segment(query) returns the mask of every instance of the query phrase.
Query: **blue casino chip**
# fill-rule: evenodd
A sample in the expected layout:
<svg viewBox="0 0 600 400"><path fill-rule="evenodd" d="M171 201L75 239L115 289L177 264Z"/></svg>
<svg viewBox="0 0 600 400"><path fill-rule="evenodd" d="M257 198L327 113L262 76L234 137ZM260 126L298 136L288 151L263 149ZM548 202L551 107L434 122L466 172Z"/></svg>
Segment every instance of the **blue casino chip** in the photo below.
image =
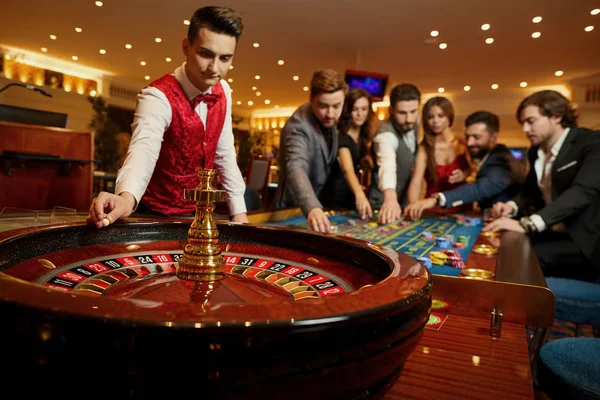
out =
<svg viewBox="0 0 600 400"><path fill-rule="evenodd" d="M428 257L419 257L415 259L420 262L424 265L429 269L432 267L432 260Z"/></svg>
<svg viewBox="0 0 600 400"><path fill-rule="evenodd" d="M441 249L446 249L450 248L451 243L450 242L447 238L440 238L436 239L436 241L437 246Z"/></svg>

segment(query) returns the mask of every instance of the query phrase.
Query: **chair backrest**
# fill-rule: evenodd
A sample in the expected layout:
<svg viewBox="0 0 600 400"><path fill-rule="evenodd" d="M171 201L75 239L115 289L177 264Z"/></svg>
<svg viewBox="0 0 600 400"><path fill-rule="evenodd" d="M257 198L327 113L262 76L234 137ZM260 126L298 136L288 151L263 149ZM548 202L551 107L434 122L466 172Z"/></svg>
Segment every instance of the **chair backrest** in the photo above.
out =
<svg viewBox="0 0 600 400"><path fill-rule="evenodd" d="M260 193L264 196L268 189L268 180L270 172L270 167L273 161L272 157L263 156L261 155L251 154L248 173L247 182L248 185Z"/></svg>

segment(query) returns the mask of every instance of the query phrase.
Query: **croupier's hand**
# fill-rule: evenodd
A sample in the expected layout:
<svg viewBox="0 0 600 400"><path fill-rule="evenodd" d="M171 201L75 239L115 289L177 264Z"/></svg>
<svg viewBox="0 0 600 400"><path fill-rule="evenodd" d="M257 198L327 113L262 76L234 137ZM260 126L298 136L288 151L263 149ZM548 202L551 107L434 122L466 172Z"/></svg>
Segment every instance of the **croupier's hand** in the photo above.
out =
<svg viewBox="0 0 600 400"><path fill-rule="evenodd" d="M245 223L249 223L249 221L246 213L241 213L232 216L231 219L232 222Z"/></svg>
<svg viewBox="0 0 600 400"><path fill-rule="evenodd" d="M331 233L331 225L329 220L321 208L314 208L310 210L307 216L308 223L311 229L317 232L327 233Z"/></svg>
<svg viewBox="0 0 600 400"><path fill-rule="evenodd" d="M123 219L131 215L136 204L136 201L133 195L127 192L124 192L119 195L105 192L100 192L96 198L94 198L90 207L87 221L94 224L99 228L113 223L119 219Z"/></svg>

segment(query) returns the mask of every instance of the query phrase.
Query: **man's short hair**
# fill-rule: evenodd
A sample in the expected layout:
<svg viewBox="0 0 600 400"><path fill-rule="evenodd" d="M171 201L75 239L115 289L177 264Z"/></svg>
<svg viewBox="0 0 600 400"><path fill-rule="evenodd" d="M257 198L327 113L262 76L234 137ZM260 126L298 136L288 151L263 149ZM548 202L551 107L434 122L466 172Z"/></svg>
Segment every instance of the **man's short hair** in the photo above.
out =
<svg viewBox="0 0 600 400"><path fill-rule="evenodd" d="M516 115L517 120L522 124L521 115L522 111L528 106L533 105L539 107L541 114L549 118L553 116L557 117L561 117L561 122L562 127L576 127L578 116L576 108L568 99L557 91L549 90L543 90L530 95L521 102L517 110Z"/></svg>
<svg viewBox="0 0 600 400"><path fill-rule="evenodd" d="M476 111L468 116L465 121L465 127L467 128L472 125L478 123L483 123L486 125L487 129L490 134L496 133L500 131L500 124L499 117L495 114L488 111Z"/></svg>
<svg viewBox="0 0 600 400"><path fill-rule="evenodd" d="M215 33L236 37L236 43L238 42L243 30L242 16L230 9L225 7L208 6L197 9L190 20L187 37L191 44L195 41L201 28L206 28Z"/></svg>
<svg viewBox="0 0 600 400"><path fill-rule="evenodd" d="M395 106L397 102L402 101L406 101L417 100L419 103L421 100L421 93L415 85L407 83L403 83L396 86L391 90L390 95L390 106Z"/></svg>
<svg viewBox="0 0 600 400"><path fill-rule="evenodd" d="M344 95L348 92L348 87L341 74L334 70L330 69L324 69L314 72L311 81L310 95L311 99L316 96L323 93L333 93L343 89Z"/></svg>

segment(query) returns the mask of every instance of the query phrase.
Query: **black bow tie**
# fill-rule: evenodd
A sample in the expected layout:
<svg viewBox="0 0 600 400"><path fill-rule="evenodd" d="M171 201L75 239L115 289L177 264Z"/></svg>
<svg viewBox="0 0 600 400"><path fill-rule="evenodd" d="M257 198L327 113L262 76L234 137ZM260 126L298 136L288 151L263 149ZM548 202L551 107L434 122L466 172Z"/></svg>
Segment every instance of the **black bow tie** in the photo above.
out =
<svg viewBox="0 0 600 400"><path fill-rule="evenodd" d="M214 104L220 99L220 95L216 94L205 93L197 96L191 101L194 110L196 108L200 102L204 102L209 107Z"/></svg>

